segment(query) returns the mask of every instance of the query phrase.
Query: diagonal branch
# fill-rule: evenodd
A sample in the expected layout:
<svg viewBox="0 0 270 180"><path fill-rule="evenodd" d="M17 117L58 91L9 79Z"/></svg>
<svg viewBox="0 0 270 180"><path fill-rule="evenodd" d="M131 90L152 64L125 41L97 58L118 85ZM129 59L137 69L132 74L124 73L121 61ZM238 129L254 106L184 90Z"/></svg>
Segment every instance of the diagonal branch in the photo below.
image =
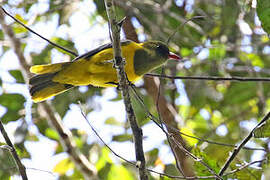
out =
<svg viewBox="0 0 270 180"><path fill-rule="evenodd" d="M159 99L159 101L160 107L159 107L161 118L164 122L166 125L166 127L177 127L177 125L176 121L177 121L178 114L175 109L166 99L162 94L160 94ZM178 168L180 166L183 171L185 176L189 177L194 176L192 165L188 156L173 142L172 141L171 148L177 163ZM159 82L157 78L149 77L144 76L144 85L147 92L152 98L154 100L156 100L158 90ZM123 25L123 29L127 38L136 42L139 42L137 34L129 16L128 15L125 22ZM180 142L185 148L186 144L184 140L181 136L176 136L178 142ZM153 118L153 116L148 112L149 117ZM126 14L129 14L129 11L126 11ZM167 130L171 131L171 128ZM156 124L159 126L158 122Z"/></svg>
<svg viewBox="0 0 270 180"><path fill-rule="evenodd" d="M2 7L1 8L2 11L16 22L25 28L32 33L36 35L42 39L46 41L50 44L58 48L63 50L63 51L67 52L72 55L74 56L78 56L77 53L74 52L64 47L60 46L57 44L42 36L34 31L23 23L14 17L10 14Z"/></svg>
<svg viewBox="0 0 270 180"><path fill-rule="evenodd" d="M64 127L60 119L54 112L49 104L45 102L39 104L42 110L46 113L46 117L54 129L58 132L61 139L61 143L62 145L67 151L77 168L81 171L84 176L84 178L88 180L93 179L93 178L96 174L96 170L94 166L87 159L76 147L76 145L73 139L72 138L72 134L68 129L64 128ZM19 39L15 37L15 35L12 29L8 26L6 24L4 20L4 12L1 7L0 12L0 22L5 35L7 35L10 40L13 49L19 60L19 62L22 68L22 72L26 75L24 76L27 80L32 75L29 71L30 66L28 65L21 49L21 43Z"/></svg>
<svg viewBox="0 0 270 180"><path fill-rule="evenodd" d="M27 180L28 178L26 173L26 169L24 165L22 163L16 151L16 150L8 136L7 132L5 130L1 120L0 121L0 129L1 133L3 136L6 142L9 147L8 149L9 149L16 163L17 167L19 170L21 176L23 180ZM0 19L2 25L1 16L0 14L0 16Z"/></svg>
<svg viewBox="0 0 270 180"><path fill-rule="evenodd" d="M231 162L232 162L239 152L248 141L253 137L253 133L256 129L258 127L267 121L270 117L270 112L268 112L263 118L252 130L244 140L243 138L243 141L236 147L238 148L235 148L233 152L227 160L225 164L223 166L219 173L219 176L222 176L226 170L229 166Z"/></svg>
<svg viewBox="0 0 270 180"><path fill-rule="evenodd" d="M126 110L129 122L134 136L135 148L137 164L138 164L139 168L140 179L143 180L149 179L146 173L145 164L145 160L142 141L142 135L143 137L142 129L138 126L133 108L131 102L129 91L129 83L126 76L124 69L124 60L123 60L121 55L120 38L120 34L121 26L123 21L119 22L117 21L115 12L114 7L114 1L112 0L105 0L106 11L108 16L111 33L111 36L114 53L114 65L116 69L118 78L119 80L119 86L121 90Z"/></svg>

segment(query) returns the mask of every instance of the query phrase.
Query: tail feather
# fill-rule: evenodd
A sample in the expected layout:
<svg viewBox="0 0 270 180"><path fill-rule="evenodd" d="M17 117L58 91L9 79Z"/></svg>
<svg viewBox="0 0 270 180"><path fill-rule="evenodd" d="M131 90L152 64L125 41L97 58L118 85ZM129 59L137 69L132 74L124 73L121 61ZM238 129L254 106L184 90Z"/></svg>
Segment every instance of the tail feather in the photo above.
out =
<svg viewBox="0 0 270 180"><path fill-rule="evenodd" d="M32 66L30 70L33 74L34 73L39 75L34 76L29 80L29 84L33 87L30 88L30 93L34 102L38 102L43 101L50 97L54 96L63 92L75 86L68 84L63 84L56 82L53 81L53 77L66 65L70 63L59 63L57 64L42 65Z"/></svg>
<svg viewBox="0 0 270 180"><path fill-rule="evenodd" d="M41 84L47 82L51 81L52 79L56 74L57 73L49 73L47 74L36 75L34 76L29 80L29 84L34 86L35 85Z"/></svg>
<svg viewBox="0 0 270 180"><path fill-rule="evenodd" d="M54 73L58 72L65 66L70 64L72 62L66 62L62 63L51 64L41 65L37 65L33 66L30 68L30 72L37 74L43 74Z"/></svg>
<svg viewBox="0 0 270 180"><path fill-rule="evenodd" d="M30 93L34 102L40 102L45 100L48 99L48 98L64 92L73 87L74 87L73 85L65 84L63 84L51 81L47 81L47 82L42 83L32 86L30 90Z"/></svg>

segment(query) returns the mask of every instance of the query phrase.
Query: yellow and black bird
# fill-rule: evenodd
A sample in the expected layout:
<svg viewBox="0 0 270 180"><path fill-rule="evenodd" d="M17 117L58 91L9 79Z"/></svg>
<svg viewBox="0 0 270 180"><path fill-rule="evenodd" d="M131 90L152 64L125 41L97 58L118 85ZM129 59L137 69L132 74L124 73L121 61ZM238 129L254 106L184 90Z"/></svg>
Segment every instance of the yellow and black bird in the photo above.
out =
<svg viewBox="0 0 270 180"><path fill-rule="evenodd" d="M118 81L116 71L113 67L113 53L112 44L106 44L101 46L74 59L73 61L53 64L41 65L35 65L30 68L30 72L38 75L31 78L29 82L31 86L30 93L34 102L39 102L63 92L75 86L90 85L101 87L117 87ZM170 59L180 60L180 57L170 52L168 48L164 43L157 41L150 41L142 43L137 43L127 40L121 42L122 55L126 62L125 67L125 71L130 82L134 82L141 78L146 73L158 67Z"/></svg>

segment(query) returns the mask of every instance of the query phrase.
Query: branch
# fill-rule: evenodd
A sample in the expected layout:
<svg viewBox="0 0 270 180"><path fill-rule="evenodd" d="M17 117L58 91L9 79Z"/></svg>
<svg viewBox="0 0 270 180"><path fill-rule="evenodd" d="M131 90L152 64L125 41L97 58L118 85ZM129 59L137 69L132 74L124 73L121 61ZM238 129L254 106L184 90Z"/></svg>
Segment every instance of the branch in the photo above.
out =
<svg viewBox="0 0 270 180"><path fill-rule="evenodd" d="M223 81L244 81L248 82L253 81L262 81L269 82L270 80L270 78L262 78L244 77L225 77L207 76L174 76L164 75L148 73L149 74L145 74L145 76L149 76L158 77L164 79L179 79L196 80L206 80Z"/></svg>
<svg viewBox="0 0 270 180"><path fill-rule="evenodd" d="M114 1L112 0L105 0L105 3L107 14L109 21L109 25L111 32L112 42L114 53L114 67L116 68L117 74L119 81L119 86L122 93L127 114L134 137L135 147L136 156L137 164L139 165L139 169L140 179L144 180L148 179L145 168L145 160L142 141L142 135L143 137L142 129L138 126L133 108L131 102L129 91L129 83L127 79L126 74L124 70L124 62L121 55L120 37L120 33L121 27L123 21L122 20L119 24L117 21L115 12L114 7Z"/></svg>
<svg viewBox="0 0 270 180"><path fill-rule="evenodd" d="M219 173L220 176L224 175L223 174L229 166L230 164L234 159L245 144L252 138L253 134L253 133L256 129L258 127L264 123L268 120L270 116L270 112L268 112L264 117L252 130L248 135L237 147L238 148L235 148L233 152L227 160L226 162L222 168Z"/></svg>
<svg viewBox="0 0 270 180"><path fill-rule="evenodd" d="M176 118L177 120L178 114L174 107L166 99L161 93L160 95L160 102L161 118L163 119L167 126L172 126L177 127ZM181 171L182 169L185 176L194 176L194 174L190 160L181 149L177 148L177 145L173 144L170 146L176 161L178 169ZM158 86L159 82L155 79L144 76L144 85L147 92L152 98L154 100L156 100L158 90ZM127 39L129 39L139 43L138 36L129 16L127 16L127 17L124 24L123 23L123 28ZM147 109L148 108L144 105L143 101L136 92L134 88L131 86L135 94L146 111L148 115L153 121L153 122L163 130L158 122L160 121L152 115ZM185 145L185 141L181 137L177 136L178 140ZM127 10L126 14L130 14L129 10L128 12ZM120 1L115 2L119 4ZM175 148L171 147L174 146Z"/></svg>
<svg viewBox="0 0 270 180"><path fill-rule="evenodd" d="M25 28L29 31L36 35L42 39L46 41L50 44L61 49L74 56L78 56L77 53L74 52L68 49L58 45L57 44L42 36L34 31L30 28L25 25L20 21L7 12L3 7L1 7L2 11L7 15L10 17L16 22Z"/></svg>
<svg viewBox="0 0 270 180"><path fill-rule="evenodd" d="M76 147L76 145L72 138L72 133L67 129L65 129L61 121L58 116L56 116L54 112L48 103L44 102L39 104L42 109L46 114L46 116L50 123L53 127L59 134L61 141L62 146L66 149L77 168L81 171L84 176L85 179L92 179L94 178L92 177L96 175L96 170L94 166L87 159L82 153L80 153ZM4 20L4 12L2 8L0 10L0 22L3 30L10 40L12 46L22 68L22 72L26 75L24 76L27 80L32 75L29 71L30 66L28 65L21 49L21 44L19 39L15 37L15 35L11 28L7 26Z"/></svg>
<svg viewBox="0 0 270 180"><path fill-rule="evenodd" d="M9 147L10 148L6 148L11 152L13 158L14 158L16 164L18 169L19 169L20 174L23 180L28 180L27 174L26 173L26 169L24 165L22 163L16 151L16 150L8 136L7 132L5 130L1 120L0 121L0 129L1 133L3 136L6 142ZM0 19L2 25L2 17L0 12Z"/></svg>

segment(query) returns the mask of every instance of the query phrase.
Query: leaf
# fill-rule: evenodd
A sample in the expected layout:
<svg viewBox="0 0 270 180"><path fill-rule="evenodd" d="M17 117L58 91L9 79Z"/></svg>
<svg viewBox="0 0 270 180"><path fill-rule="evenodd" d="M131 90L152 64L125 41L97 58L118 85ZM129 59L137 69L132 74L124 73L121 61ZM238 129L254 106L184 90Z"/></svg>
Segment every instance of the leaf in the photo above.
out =
<svg viewBox="0 0 270 180"><path fill-rule="evenodd" d="M197 142L198 144L198 140L184 135L181 136L187 141L190 146L194 146ZM186 127L181 128L180 132L190 136L195 136L192 132L192 130Z"/></svg>
<svg viewBox="0 0 270 180"><path fill-rule="evenodd" d="M15 94L2 94L0 97L0 104L8 108L9 110L18 111L23 108L24 108L23 103L25 102L25 98L20 94L19 94L13 93Z"/></svg>
<svg viewBox="0 0 270 180"><path fill-rule="evenodd" d="M158 157L159 149L155 148L150 151L146 153L146 156L148 160L147 162L147 166L153 166Z"/></svg>
<svg viewBox="0 0 270 180"><path fill-rule="evenodd" d="M133 136L128 134L124 134L120 135L117 135L113 136L112 140L115 141L121 142L128 141L132 141Z"/></svg>
<svg viewBox="0 0 270 180"><path fill-rule="evenodd" d="M110 169L109 173L108 174L108 180L113 180L117 179L121 180L119 179L126 180L132 180L134 179L132 175L125 167L121 165L117 165L113 164Z"/></svg>
<svg viewBox="0 0 270 180"><path fill-rule="evenodd" d="M27 22L20 14L16 14L15 17L15 18L24 24L28 23Z"/></svg>
<svg viewBox="0 0 270 180"><path fill-rule="evenodd" d="M123 124L113 117L110 117L106 119L105 124L118 126L122 126Z"/></svg>
<svg viewBox="0 0 270 180"><path fill-rule="evenodd" d="M257 0L257 8L256 10L259 18L262 24L262 27L266 33L270 34L270 1L268 0Z"/></svg>
<svg viewBox="0 0 270 180"><path fill-rule="evenodd" d="M73 51L77 53L76 49L74 47L74 43L72 41L66 40L62 38L58 37L53 37L51 40L56 43L56 44L66 48ZM59 51L65 54L69 54L67 52L63 50L58 48Z"/></svg>
<svg viewBox="0 0 270 180"><path fill-rule="evenodd" d="M25 83L24 78L21 71L19 70L9 70L9 73L16 79L16 83Z"/></svg>
<svg viewBox="0 0 270 180"><path fill-rule="evenodd" d="M107 148L103 147L105 148L102 148L101 154L99 159L96 164L96 168L98 171L105 167L106 165L106 163L112 163L112 161L110 157L109 156L110 152Z"/></svg>
<svg viewBox="0 0 270 180"><path fill-rule="evenodd" d="M213 156L208 156L205 152L201 151L198 147L192 149L192 153L203 161L213 170L214 170L217 174L220 168L218 165L218 163L215 158L211 157ZM199 162L198 161L194 161L194 166L198 175L201 176L213 175L207 170L207 168Z"/></svg>
<svg viewBox="0 0 270 180"><path fill-rule="evenodd" d="M224 44L220 44L219 42L215 42L214 40L213 44L213 48L210 48L209 51L209 59L212 60L221 60L225 57L226 53L226 48Z"/></svg>
<svg viewBox="0 0 270 180"><path fill-rule="evenodd" d="M51 128L47 128L45 131L45 135L49 138L55 140L59 140L59 136L57 132L53 129Z"/></svg>
<svg viewBox="0 0 270 180"><path fill-rule="evenodd" d="M53 172L59 173L61 175L65 174L68 170L71 170L75 168L74 164L71 162L69 158L67 158L62 160L53 168Z"/></svg>
<svg viewBox="0 0 270 180"><path fill-rule="evenodd" d="M50 55L51 57L51 51L53 47L48 45L49 46L45 46L47 47L43 49L41 53L38 54L34 53L30 54L32 55L32 61L34 65L45 64L47 64L51 62Z"/></svg>
<svg viewBox="0 0 270 180"><path fill-rule="evenodd" d="M255 129L253 133L254 137L257 138L263 138L270 137L270 122L269 120L267 121L260 126Z"/></svg>
<svg viewBox="0 0 270 180"><path fill-rule="evenodd" d="M28 30L22 26L18 24L16 24L13 28L13 29L16 34L20 33L24 33L29 31ZM17 19L24 24L27 24L27 22L20 14L16 14L15 17Z"/></svg>
<svg viewBox="0 0 270 180"><path fill-rule="evenodd" d="M0 104L8 109L7 110L7 111L2 118L2 120L5 124L6 123L10 121L14 121L20 118L22 116L19 114L19 110L23 109L24 107L25 98L22 95L18 94L2 94L0 97Z"/></svg>

